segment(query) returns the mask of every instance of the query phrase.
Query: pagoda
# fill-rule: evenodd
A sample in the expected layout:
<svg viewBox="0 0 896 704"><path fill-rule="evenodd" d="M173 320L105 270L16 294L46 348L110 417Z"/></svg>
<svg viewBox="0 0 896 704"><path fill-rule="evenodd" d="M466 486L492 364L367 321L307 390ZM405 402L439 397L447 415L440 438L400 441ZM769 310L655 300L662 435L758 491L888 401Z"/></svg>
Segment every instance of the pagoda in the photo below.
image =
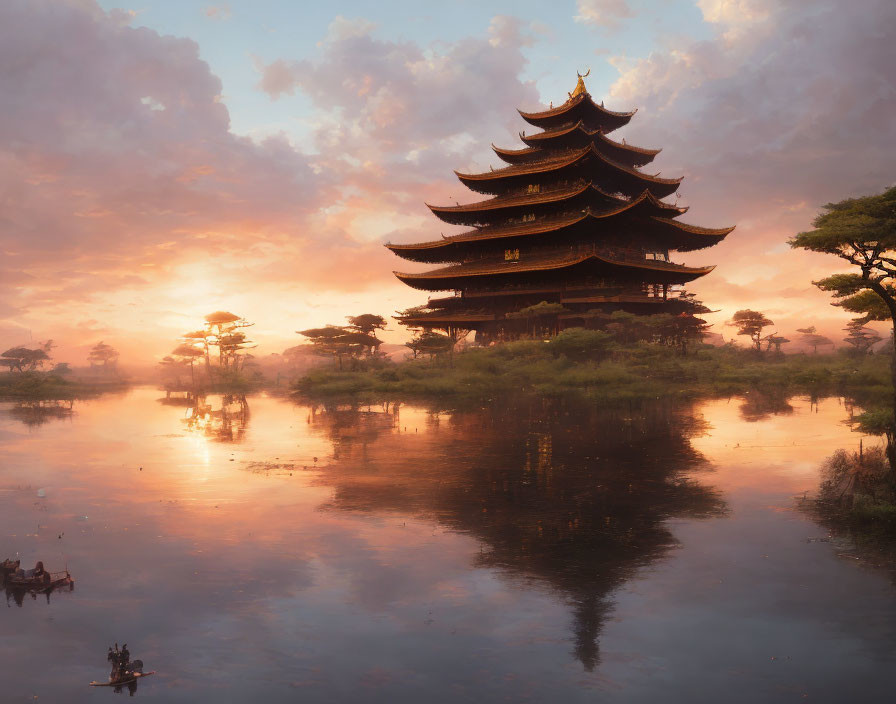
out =
<svg viewBox="0 0 896 704"><path fill-rule="evenodd" d="M731 227L713 229L686 224L676 219L688 209L662 200L675 193L682 179L648 174L641 170L661 151L633 146L607 136L628 123L635 112L614 112L593 101L580 74L575 89L562 105L539 112L519 112L523 119L541 131L520 137L525 146L519 149L492 148L506 166L483 173L456 173L463 185L488 198L465 205L428 206L441 221L470 228L460 233L417 244L386 244L391 251L409 261L442 265L419 273L394 272L401 281L419 290L452 293L429 299L427 304L406 312L397 319L405 325L457 335L474 329L480 342L518 337L530 328L523 318L528 307L545 302L554 313L553 329L583 325L617 309L641 314L693 312L688 298L681 296L683 285L709 273L714 267L690 267L670 261L670 252L689 252L715 245L735 228Z"/></svg>

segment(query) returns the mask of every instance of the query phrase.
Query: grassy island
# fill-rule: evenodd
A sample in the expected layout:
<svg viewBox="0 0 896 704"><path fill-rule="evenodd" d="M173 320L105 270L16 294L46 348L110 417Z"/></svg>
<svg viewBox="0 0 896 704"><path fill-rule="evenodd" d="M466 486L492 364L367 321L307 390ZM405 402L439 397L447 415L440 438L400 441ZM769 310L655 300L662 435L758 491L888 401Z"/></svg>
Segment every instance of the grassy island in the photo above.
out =
<svg viewBox="0 0 896 704"><path fill-rule="evenodd" d="M128 387L128 382L116 377L105 380L95 380L85 381L71 378L51 372L29 371L25 372L0 374L0 399L19 401L62 400L70 400L95 396L105 392L119 390Z"/></svg>
<svg viewBox="0 0 896 704"><path fill-rule="evenodd" d="M663 397L696 398L746 393L755 390L781 396L804 394L816 396L844 395L869 408L886 403L890 396L889 355L808 354L783 355L729 346L699 345L684 356L664 345L646 343L620 344L605 332L569 329L546 341L519 341L491 347L476 348L430 360L408 360L400 363L364 361L355 370L339 371L331 368L317 367L296 382L294 392L311 400L358 398L366 400L407 399L486 400L500 394L573 395L604 401L645 399Z"/></svg>

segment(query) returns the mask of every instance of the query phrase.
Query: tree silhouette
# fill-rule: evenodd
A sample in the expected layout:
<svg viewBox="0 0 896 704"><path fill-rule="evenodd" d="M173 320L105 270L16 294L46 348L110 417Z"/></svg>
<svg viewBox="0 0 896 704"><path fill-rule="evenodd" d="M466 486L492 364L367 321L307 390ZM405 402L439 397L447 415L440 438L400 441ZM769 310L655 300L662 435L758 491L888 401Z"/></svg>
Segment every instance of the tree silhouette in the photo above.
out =
<svg viewBox="0 0 896 704"><path fill-rule="evenodd" d="M827 337L818 333L815 326L811 326L806 328L797 329L797 332L801 333L801 341L812 347L815 354L819 345L829 345L833 346L834 343Z"/></svg>
<svg viewBox="0 0 896 704"><path fill-rule="evenodd" d="M851 352L858 356L862 356L871 353L873 346L883 338L873 330L864 326L864 322L862 318L857 318L850 321L843 330L847 332L847 336L843 339L850 347Z"/></svg>
<svg viewBox="0 0 896 704"><path fill-rule="evenodd" d="M90 350L87 358L92 368L100 366L105 370L115 367L120 356L119 352L109 345L102 341L100 341L93 346Z"/></svg>
<svg viewBox="0 0 896 704"><path fill-rule="evenodd" d="M0 364L4 365L12 372L32 372L42 369L44 363L51 359L49 352L54 346L52 339L42 343L36 348L28 348L23 346L13 347L0 354Z"/></svg>
<svg viewBox="0 0 896 704"><path fill-rule="evenodd" d="M834 304L850 312L862 314L862 322L888 320L896 332L896 211L896 187L892 187L880 194L843 200L823 206L822 211L813 221L813 230L800 233L788 241L792 247L835 255L856 267L857 273L836 274L814 282L820 289L831 292L836 299ZM896 353L894 353L891 368L893 387L892 419L888 434L888 456L896 474Z"/></svg>
<svg viewBox="0 0 896 704"><path fill-rule="evenodd" d="M453 349L457 342L456 338L431 331L422 331L416 335L413 339L405 344L412 352L415 359L421 354L428 355L431 360L437 356L446 353L450 353Z"/></svg>
<svg viewBox="0 0 896 704"><path fill-rule="evenodd" d="M339 370L344 369L344 358L356 359L363 355L372 356L381 343L376 337L344 326L328 325L322 328L314 328L296 332L308 338L313 351L318 355L330 357L336 360Z"/></svg>
<svg viewBox="0 0 896 704"><path fill-rule="evenodd" d="M368 313L355 316L346 316L349 323L349 328L355 331L370 335L375 337L375 330L385 330L386 322L382 316Z"/></svg>
<svg viewBox="0 0 896 704"><path fill-rule="evenodd" d="M763 313L748 309L744 309L736 312L727 324L737 327L737 335L742 335L749 336L752 345L757 351L761 350L762 332L764 328L774 324L772 320L768 319Z"/></svg>
<svg viewBox="0 0 896 704"><path fill-rule="evenodd" d="M205 339L209 347L218 346L218 365L221 370L239 371L243 360L242 350L255 347L242 330L255 324L249 322L237 315L226 311L217 311L205 316Z"/></svg>
<svg viewBox="0 0 896 704"><path fill-rule="evenodd" d="M191 375L191 382L194 386L196 381L194 365L197 360L205 355L205 352L194 344L182 343L172 351L171 355L175 362L183 366L189 366Z"/></svg>

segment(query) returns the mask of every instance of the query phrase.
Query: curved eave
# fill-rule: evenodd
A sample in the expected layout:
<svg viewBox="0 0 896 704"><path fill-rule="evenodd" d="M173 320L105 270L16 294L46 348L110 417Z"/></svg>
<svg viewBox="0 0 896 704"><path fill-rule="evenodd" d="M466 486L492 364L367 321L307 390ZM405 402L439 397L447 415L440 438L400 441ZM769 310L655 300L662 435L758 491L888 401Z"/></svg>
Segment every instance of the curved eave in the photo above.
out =
<svg viewBox="0 0 896 704"><path fill-rule="evenodd" d="M601 132L597 130L590 131L585 128L583 122L580 120L573 125L552 130L546 130L542 132L527 136L522 133L519 135L521 140L529 146L535 146L540 143L545 141L549 141L566 136L575 132L580 132L587 137L592 137Z"/></svg>
<svg viewBox="0 0 896 704"><path fill-rule="evenodd" d="M571 200L581 195L590 189L608 202L615 202L621 206L640 203L645 200L660 210L672 213L671 218L687 212L688 208L665 203L647 189L633 199L622 199L607 193L599 187L587 182L582 185L574 188L508 197L498 197L465 205L449 206L435 206L426 204L435 215L445 222L456 224L474 224L477 214L514 208L531 207Z"/></svg>
<svg viewBox="0 0 896 704"><path fill-rule="evenodd" d="M434 263L452 261L450 253L458 245L471 242L488 241L557 232L577 224L589 217L588 211L575 216L511 227L497 227L494 232L475 230L439 240L410 244L393 244L389 243L384 246L398 256L411 261Z"/></svg>
<svg viewBox="0 0 896 704"><path fill-rule="evenodd" d="M491 146L492 150L504 161L512 164L524 162L529 156L541 153L541 150L528 147L520 149L507 149L495 146L492 142Z"/></svg>
<svg viewBox="0 0 896 704"><path fill-rule="evenodd" d="M587 262L601 263L618 269L636 272L651 271L666 274L658 278L669 283L685 283L701 277L711 272L716 267L690 267L651 260L627 261L596 254L585 254L578 257L561 260L554 260L510 263L480 264L468 265L464 264L415 274L393 271L394 275L405 284L415 289L434 291L461 288L465 284L487 277L509 277L540 272L559 271L579 266Z"/></svg>
<svg viewBox="0 0 896 704"><path fill-rule="evenodd" d="M617 141L611 139L600 130L588 130L580 119L575 125L553 130L546 130L542 132L527 136L520 134L521 140L530 147L536 147L543 143L557 140L577 132L587 139L592 140L596 139L611 148L648 158L651 160L663 150L659 149L652 149L640 147Z"/></svg>
<svg viewBox="0 0 896 704"><path fill-rule="evenodd" d="M554 156L531 163L504 167L500 169L474 174L454 171L455 175L463 182L489 181L518 176L525 176L554 171L573 164L582 159L591 151L591 147L587 146L571 152L560 157Z"/></svg>
<svg viewBox="0 0 896 704"><path fill-rule="evenodd" d="M577 110L586 114L590 112L594 117L596 122L607 127L604 131L609 131L623 126L628 123L637 110L629 112L618 112L609 110L595 103L587 92L568 100L560 106L545 111L533 112L518 111L521 117L531 124L541 127L545 125L558 124L565 118L572 117ZM578 119L585 119L581 115Z"/></svg>
<svg viewBox="0 0 896 704"><path fill-rule="evenodd" d="M456 253L457 246L472 242L482 242L555 233L574 227L587 220L599 221L618 216L630 211L658 208L667 210L671 207L657 199L648 191L644 191L639 197L604 211L595 212L588 208L576 215L538 221L531 223L474 230L438 240L417 243L399 244L388 243L383 245L398 256L411 261L434 263L452 261L452 252ZM654 215L655 210L641 215L685 234L685 238L670 244L670 249L681 251L690 251L707 247L721 241L733 228L715 230L682 224L669 218Z"/></svg>
<svg viewBox="0 0 896 704"><path fill-rule="evenodd" d="M675 192L684 177L670 179L642 173L635 168L616 161L601 153L593 143L560 158L513 165L496 170L475 174L455 172L460 181L473 190L484 192L496 192L501 189L496 185L506 179L521 178L542 174L555 173L584 163L587 159L595 158L609 168L617 170L639 182L655 187L661 198Z"/></svg>
<svg viewBox="0 0 896 704"><path fill-rule="evenodd" d="M467 250L458 248L469 243L488 242L509 239L525 238L558 233L577 226L587 220L598 221L617 216L634 209L650 198L649 194L631 203L612 210L597 213L587 210L576 216L511 228L503 227L495 228L493 232L477 230L438 240L409 244L385 244L389 250L403 259L424 263L434 263L459 261ZM669 249L682 252L696 251L716 245L736 228L732 227L718 228L705 228L678 222L669 218L652 215L646 215L653 221L659 224L666 230L659 242L665 241Z"/></svg>
<svg viewBox="0 0 896 704"><path fill-rule="evenodd" d="M611 146L647 156L656 157L662 150L661 148L655 149L640 147L622 142L618 142L609 138L605 133L598 133L598 138Z"/></svg>
<svg viewBox="0 0 896 704"><path fill-rule="evenodd" d="M566 189L559 189L555 191L547 191L537 194L528 194L503 198L499 197L464 205L448 206L437 206L426 203L425 205L438 217L446 222L457 224L463 224L463 218L459 220L453 216L475 215L481 212L495 211L518 207L525 207L560 202L577 196L593 186L589 183L585 183L580 186Z"/></svg>
<svg viewBox="0 0 896 704"><path fill-rule="evenodd" d="M557 231L580 222L589 216L589 212L582 212L581 214L508 227L493 228L495 232L485 231L478 229L443 238L439 240L410 244L397 244L387 243L385 246L392 251L401 250L436 248L450 245L455 243L504 238L532 234L538 234Z"/></svg>
<svg viewBox="0 0 896 704"><path fill-rule="evenodd" d="M692 225L659 216L651 216L651 220L673 228L686 237L679 245L674 247L677 251L693 251L712 246L719 243L734 230L736 226L721 228L706 228Z"/></svg>
<svg viewBox="0 0 896 704"><path fill-rule="evenodd" d="M433 314L416 315L405 317L396 317L395 319L400 321L404 324L423 324L450 323L475 322L487 322L496 320L496 315L489 313L457 313L453 314L443 313L435 313Z"/></svg>

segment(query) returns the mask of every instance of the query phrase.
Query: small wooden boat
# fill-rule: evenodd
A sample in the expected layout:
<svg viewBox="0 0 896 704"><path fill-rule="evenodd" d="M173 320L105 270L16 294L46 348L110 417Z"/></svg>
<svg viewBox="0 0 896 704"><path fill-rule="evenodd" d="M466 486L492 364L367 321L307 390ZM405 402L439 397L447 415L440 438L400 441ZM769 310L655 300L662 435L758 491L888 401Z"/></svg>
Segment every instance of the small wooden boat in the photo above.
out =
<svg viewBox="0 0 896 704"><path fill-rule="evenodd" d="M156 671L145 672L147 673L140 672L128 673L127 676L116 681L102 682L93 681L89 683L89 686L98 687L118 687L123 686L137 682L141 678L156 674Z"/></svg>
<svg viewBox="0 0 896 704"><path fill-rule="evenodd" d="M39 575L35 575L33 570L19 571L10 574L5 581L7 589L20 589L35 592L46 592L66 586L73 590L74 582L68 571L52 573L44 572Z"/></svg>

